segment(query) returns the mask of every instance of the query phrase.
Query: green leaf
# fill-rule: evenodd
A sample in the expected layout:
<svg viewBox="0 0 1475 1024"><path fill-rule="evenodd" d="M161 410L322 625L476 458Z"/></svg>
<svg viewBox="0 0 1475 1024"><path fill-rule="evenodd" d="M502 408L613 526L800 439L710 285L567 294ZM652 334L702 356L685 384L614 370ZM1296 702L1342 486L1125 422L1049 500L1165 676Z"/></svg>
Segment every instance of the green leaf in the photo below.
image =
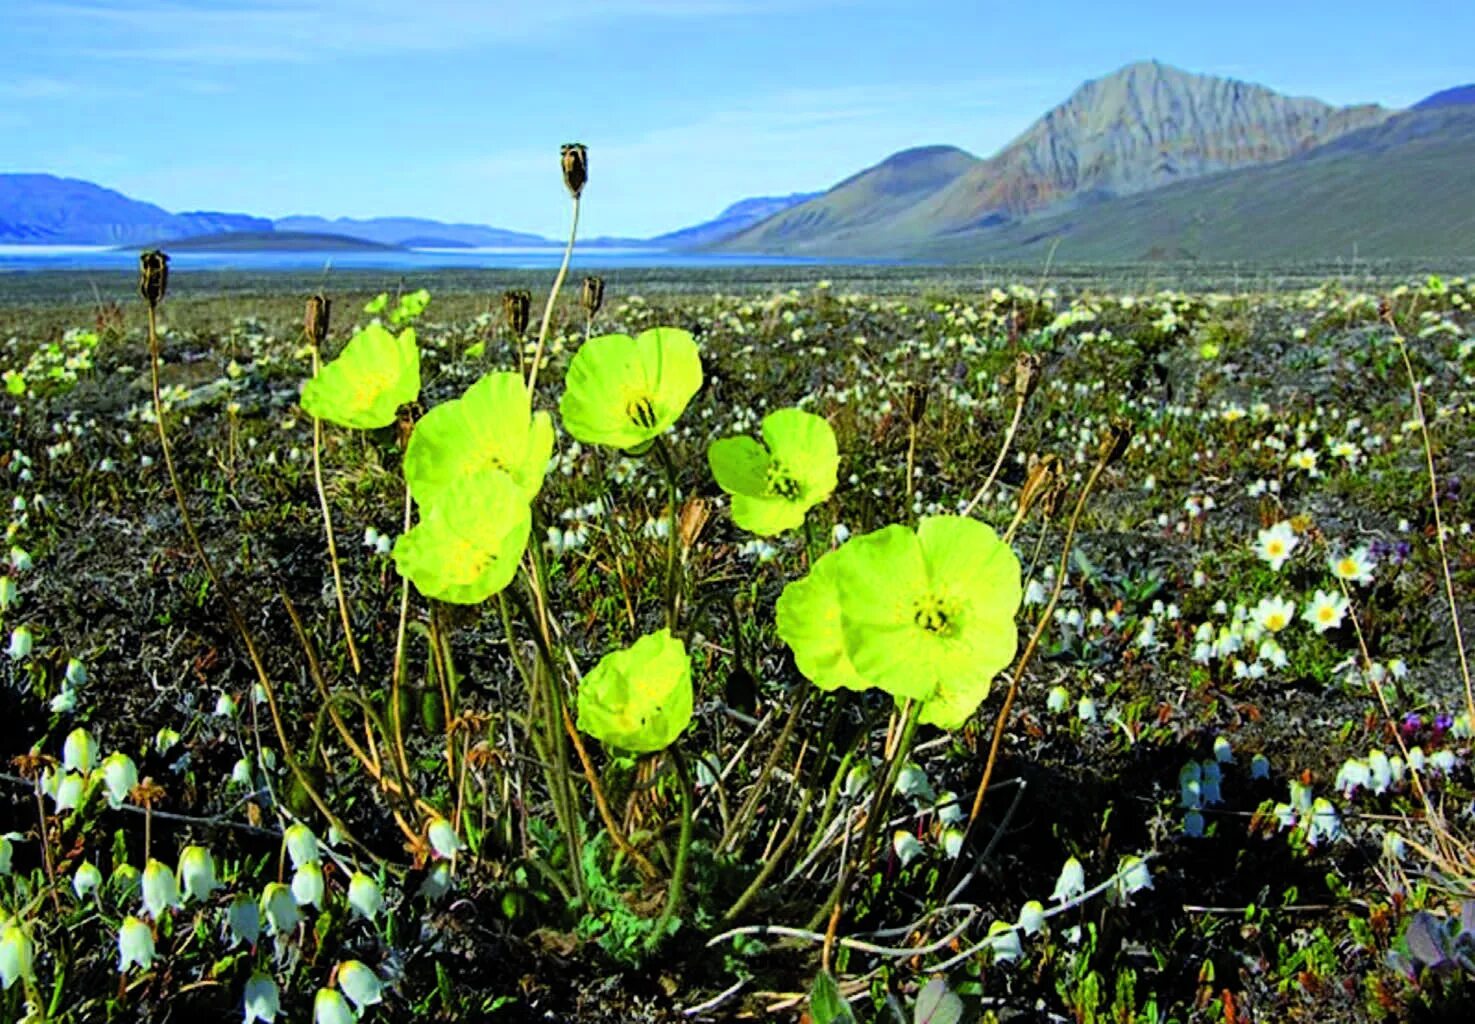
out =
<svg viewBox="0 0 1475 1024"><path fill-rule="evenodd" d="M388 299L388 293L380 293L363 307L363 312L372 315L380 314L387 307Z"/></svg>
<svg viewBox="0 0 1475 1024"><path fill-rule="evenodd" d="M823 970L816 978L811 990L810 1001L810 1010L815 1024L856 1024L856 1019L848 1004L842 999L836 979L828 972Z"/></svg>
<svg viewBox="0 0 1475 1024"><path fill-rule="evenodd" d="M964 1008L961 999L950 991L946 982L941 979L934 979L927 984L918 995L913 1018L914 1024L958 1024L962 1017Z"/></svg>
<svg viewBox="0 0 1475 1024"><path fill-rule="evenodd" d="M401 296L395 308L390 314L389 318L392 323L398 326L418 318L428 306L431 298L429 291L423 288Z"/></svg>

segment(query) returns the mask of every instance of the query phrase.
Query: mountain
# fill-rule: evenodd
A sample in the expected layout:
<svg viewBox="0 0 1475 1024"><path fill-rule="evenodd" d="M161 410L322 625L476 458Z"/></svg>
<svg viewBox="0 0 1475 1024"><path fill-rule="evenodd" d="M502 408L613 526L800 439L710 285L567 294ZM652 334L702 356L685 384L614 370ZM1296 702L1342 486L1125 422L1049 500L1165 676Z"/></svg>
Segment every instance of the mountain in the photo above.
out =
<svg viewBox="0 0 1475 1024"><path fill-rule="evenodd" d="M1453 106L1475 105L1475 84L1469 84L1440 91L1415 104L1411 109L1416 110L1432 109Z"/></svg>
<svg viewBox="0 0 1475 1024"><path fill-rule="evenodd" d="M981 163L978 158L954 146L935 145L903 150L845 180L824 193L781 212L718 244L725 251L744 252L780 251L793 253L847 248L853 238L863 240L903 230L907 213ZM907 236L914 240L925 237L925 231Z"/></svg>
<svg viewBox="0 0 1475 1024"><path fill-rule="evenodd" d="M817 197L821 193L796 193L780 197L755 197L741 200L728 206L715 219L654 237L647 243L675 249L682 249L714 244L789 208Z"/></svg>
<svg viewBox="0 0 1475 1024"><path fill-rule="evenodd" d="M331 219L314 216L290 216L274 221L275 228L280 231L330 234L368 240L385 245L453 248L550 246L556 243L537 235L472 224L449 224L427 219L403 217L385 217L366 219L341 218Z"/></svg>
<svg viewBox="0 0 1475 1024"><path fill-rule="evenodd" d="M46 174L0 173L0 244L133 244L227 231L269 231L273 228L269 220L238 214L206 212L176 214L85 181Z"/></svg>
<svg viewBox="0 0 1475 1024"><path fill-rule="evenodd" d="M1346 257L1379 258L1475 259L1475 191L1469 187L1471 167L1475 167L1475 105L1410 110L1342 136L1311 151L1270 165L1237 169L1065 211L932 239L897 253L908 258L946 261L1040 261L1050 254L1059 262L1123 262L1160 259L1220 261Z"/></svg>
<svg viewBox="0 0 1475 1024"><path fill-rule="evenodd" d="M826 213L837 192L907 154L900 154L784 215L784 226L768 220L722 244L723 249L761 251L780 247L790 252L839 255L882 255L920 241L1012 222L1040 213L1080 207L1225 170L1271 163L1308 151L1338 136L1382 121L1391 113L1375 104L1338 108L1313 99L1285 97L1265 87L1228 79L1194 74L1154 61L1133 63L1104 78L1088 81L992 158L954 166L957 173L911 194L910 201L865 205L840 225Z"/></svg>

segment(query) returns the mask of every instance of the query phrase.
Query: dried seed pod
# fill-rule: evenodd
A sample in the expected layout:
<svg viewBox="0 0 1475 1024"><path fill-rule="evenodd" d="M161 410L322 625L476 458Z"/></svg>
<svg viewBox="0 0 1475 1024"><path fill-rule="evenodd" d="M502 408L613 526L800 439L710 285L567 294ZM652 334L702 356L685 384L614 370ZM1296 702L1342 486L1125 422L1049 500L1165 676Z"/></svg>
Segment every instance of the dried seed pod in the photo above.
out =
<svg viewBox="0 0 1475 1024"><path fill-rule="evenodd" d="M310 297L307 301L305 316L305 329L308 341L315 348L320 348L327 338L329 329L331 302L327 297L320 293Z"/></svg>
<svg viewBox="0 0 1475 1024"><path fill-rule="evenodd" d="M1053 484L1043 498L1041 506L1043 512L1047 519L1054 520L1064 501L1070 485L1069 479L1060 473L1054 480Z"/></svg>
<svg viewBox="0 0 1475 1024"><path fill-rule="evenodd" d="M529 326L531 310L531 293L524 289L515 289L504 292L503 299L503 309L508 326L518 336L524 335Z"/></svg>
<svg viewBox="0 0 1475 1024"><path fill-rule="evenodd" d="M561 148L561 163L564 182L570 193L576 199L580 197L588 177L587 149L582 143L564 144Z"/></svg>
<svg viewBox="0 0 1475 1024"><path fill-rule="evenodd" d="M1052 493L1061 479L1062 464L1060 457L1052 453L1044 456L1031 458L1028 474L1019 494L1018 503L1020 514L1026 514L1038 502Z"/></svg>
<svg viewBox="0 0 1475 1024"><path fill-rule="evenodd" d="M927 384L912 384L908 389L906 396L906 414L910 423L919 424L924 417L930 388Z"/></svg>
<svg viewBox="0 0 1475 1024"><path fill-rule="evenodd" d="M587 317L592 319L597 313L601 307L603 302L605 282L600 276L586 276L583 280L581 303Z"/></svg>
<svg viewBox="0 0 1475 1024"><path fill-rule="evenodd" d="M693 547L704 528L710 515L710 508L706 499L692 498L685 503L681 509L678 517L679 539L683 549L688 550Z"/></svg>
<svg viewBox="0 0 1475 1024"><path fill-rule="evenodd" d="M164 298L167 290L169 257L163 252L158 250L148 250L140 253L140 281L139 286L140 294L151 307L156 307Z"/></svg>
<svg viewBox="0 0 1475 1024"><path fill-rule="evenodd" d="M1119 419L1112 422L1103 435L1099 448L1099 454L1107 464L1117 461L1124 455L1130 443L1132 435L1131 424L1124 420Z"/></svg>
<svg viewBox="0 0 1475 1024"><path fill-rule="evenodd" d="M1027 401L1038 385L1041 365L1039 357L1033 353L1022 353L1015 359L1013 384L1017 401L1021 403Z"/></svg>

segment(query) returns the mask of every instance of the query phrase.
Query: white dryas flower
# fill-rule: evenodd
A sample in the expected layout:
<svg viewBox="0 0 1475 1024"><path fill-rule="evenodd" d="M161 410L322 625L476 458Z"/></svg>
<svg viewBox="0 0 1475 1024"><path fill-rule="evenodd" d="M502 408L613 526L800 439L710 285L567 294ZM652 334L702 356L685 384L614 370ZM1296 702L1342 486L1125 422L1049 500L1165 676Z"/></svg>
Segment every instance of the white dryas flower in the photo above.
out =
<svg viewBox="0 0 1475 1024"><path fill-rule="evenodd" d="M1341 593L1330 591L1323 591L1318 589L1302 615L1302 619L1310 623L1318 634L1340 627L1349 607L1348 601Z"/></svg>
<svg viewBox="0 0 1475 1024"><path fill-rule="evenodd" d="M1260 530L1257 537L1256 554L1262 559L1268 562L1273 570L1279 571L1299 543L1291 523L1285 519L1266 529Z"/></svg>
<svg viewBox="0 0 1475 1024"><path fill-rule="evenodd" d="M1253 609L1254 621L1264 629L1272 633L1277 633L1286 628L1294 618L1296 607L1294 601L1278 596L1263 598Z"/></svg>
<svg viewBox="0 0 1475 1024"><path fill-rule="evenodd" d="M1375 561L1365 545L1335 558L1330 563L1331 571L1340 579L1365 585L1372 583Z"/></svg>

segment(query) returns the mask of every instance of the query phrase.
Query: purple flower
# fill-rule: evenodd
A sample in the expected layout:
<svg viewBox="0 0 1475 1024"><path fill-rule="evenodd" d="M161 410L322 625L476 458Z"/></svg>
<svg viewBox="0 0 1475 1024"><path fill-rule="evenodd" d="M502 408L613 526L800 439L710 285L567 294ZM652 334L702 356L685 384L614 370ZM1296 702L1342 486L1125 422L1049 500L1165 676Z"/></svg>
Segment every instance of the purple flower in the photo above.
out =
<svg viewBox="0 0 1475 1024"><path fill-rule="evenodd" d="M1441 735L1452 727L1453 723L1453 717L1447 713L1441 713L1436 717L1433 727L1436 735Z"/></svg>
<svg viewBox="0 0 1475 1024"><path fill-rule="evenodd" d="M1417 732L1422 727L1422 718L1417 712L1408 712L1404 717L1401 724L1401 729L1405 736L1409 736Z"/></svg>

